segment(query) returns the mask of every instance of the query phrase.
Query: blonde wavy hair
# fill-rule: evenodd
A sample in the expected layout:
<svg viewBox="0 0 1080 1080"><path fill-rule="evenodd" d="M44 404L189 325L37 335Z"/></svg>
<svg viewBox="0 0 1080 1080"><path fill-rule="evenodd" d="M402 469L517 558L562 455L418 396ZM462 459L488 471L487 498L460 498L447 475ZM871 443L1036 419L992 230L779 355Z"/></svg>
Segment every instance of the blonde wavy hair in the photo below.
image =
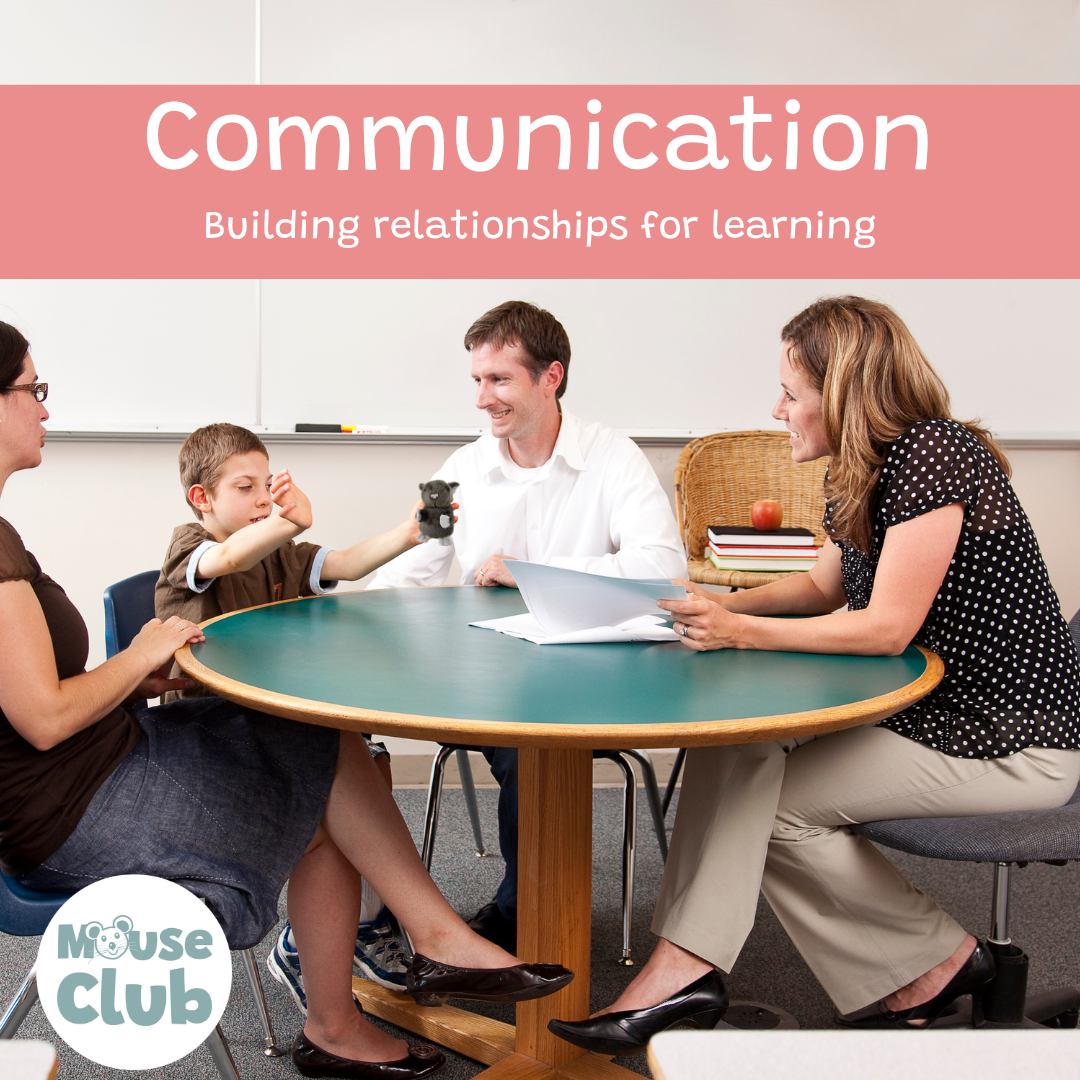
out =
<svg viewBox="0 0 1080 1080"><path fill-rule="evenodd" d="M935 419L952 419L948 391L900 317L887 305L853 295L820 299L795 316L780 332L792 366L803 374L822 397L825 436L831 459L824 495L831 509L829 533L834 539L845 540L864 553L870 550L876 504L875 491L890 445L914 422ZM1003 452L979 421L962 422L996 458L1008 477L1012 472Z"/></svg>

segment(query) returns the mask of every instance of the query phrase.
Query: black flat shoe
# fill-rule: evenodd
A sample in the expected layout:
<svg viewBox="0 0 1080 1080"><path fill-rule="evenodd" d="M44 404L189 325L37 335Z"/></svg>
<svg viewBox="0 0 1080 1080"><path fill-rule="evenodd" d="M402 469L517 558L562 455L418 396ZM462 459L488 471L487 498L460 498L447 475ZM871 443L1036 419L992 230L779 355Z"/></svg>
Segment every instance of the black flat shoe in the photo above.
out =
<svg viewBox="0 0 1080 1080"><path fill-rule="evenodd" d="M515 920L507 919L500 911L496 902L492 901L481 908L467 924L475 933L513 954L517 948L517 925Z"/></svg>
<svg viewBox="0 0 1080 1080"><path fill-rule="evenodd" d="M929 1028L937 1018L956 1012L955 1008L949 1008L956 999L966 994L972 995L972 1027L980 1027L983 1023L983 997L996 971L994 958L982 941L978 943L969 958L944 988L933 998L909 1009L894 1011L887 1008L882 1000L854 1013L837 1015L836 1022L841 1026L853 1028L881 1028L914 1029ZM926 1020L924 1024L910 1024L910 1020Z"/></svg>
<svg viewBox="0 0 1080 1080"><path fill-rule="evenodd" d="M434 1047L426 1044L410 1044L408 1056L400 1059L384 1062L369 1062L339 1057L324 1050L309 1041L301 1030L296 1038L291 1051L292 1061L301 1074L308 1077L350 1077L362 1080L418 1080L431 1074L445 1063L445 1056Z"/></svg>
<svg viewBox="0 0 1080 1080"><path fill-rule="evenodd" d="M570 1043L599 1054L616 1056L636 1054L644 1050L652 1036L685 1021L693 1022L698 1028L710 1030L723 1018L728 1006L728 994L719 971L708 973L659 1004L649 1008L609 1013L578 1022L569 1022L553 1019L548 1022L549 1030Z"/></svg>
<svg viewBox="0 0 1080 1080"><path fill-rule="evenodd" d="M566 986L575 977L573 972L557 964L522 964L506 968L492 969L459 968L433 960L416 953L406 973L406 990L418 1005L441 1006L449 997L481 1001L514 1002L544 997Z"/></svg>

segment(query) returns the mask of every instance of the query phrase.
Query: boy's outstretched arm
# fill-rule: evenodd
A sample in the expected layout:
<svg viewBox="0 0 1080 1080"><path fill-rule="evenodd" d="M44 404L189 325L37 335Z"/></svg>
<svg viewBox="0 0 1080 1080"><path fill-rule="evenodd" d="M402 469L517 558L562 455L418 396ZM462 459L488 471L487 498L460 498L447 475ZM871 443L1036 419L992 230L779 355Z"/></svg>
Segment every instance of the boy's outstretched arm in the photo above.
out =
<svg viewBox="0 0 1080 1080"><path fill-rule="evenodd" d="M200 558L196 574L197 578L214 578L250 569L272 552L310 527L312 520L311 506L307 496L294 484L288 471L282 471L274 479L271 489L272 500L279 507L279 512L237 530L216 546L208 549Z"/></svg>
<svg viewBox="0 0 1080 1080"><path fill-rule="evenodd" d="M413 514L398 526L380 535L360 542L344 550L329 552L323 564L322 574L323 580L358 580L377 569L387 562L422 542L419 532L419 524ZM415 510L423 505L422 501L418 501ZM458 510L458 504L453 502L452 507Z"/></svg>

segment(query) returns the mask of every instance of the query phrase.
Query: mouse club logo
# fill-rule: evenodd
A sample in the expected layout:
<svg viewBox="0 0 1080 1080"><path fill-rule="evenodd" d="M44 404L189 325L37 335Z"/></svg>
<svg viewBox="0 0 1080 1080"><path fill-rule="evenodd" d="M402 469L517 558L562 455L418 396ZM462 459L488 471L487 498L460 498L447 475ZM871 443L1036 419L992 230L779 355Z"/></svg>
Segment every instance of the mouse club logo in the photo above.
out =
<svg viewBox="0 0 1080 1080"><path fill-rule="evenodd" d="M41 1003L55 1030L72 1048L90 1060L109 1067L136 1070L164 1066L190 1053L210 1035L227 1005L232 978L232 961L224 933L210 909L191 893L171 882L149 876L127 875L98 881L71 897L52 918L38 949L37 978Z"/></svg>

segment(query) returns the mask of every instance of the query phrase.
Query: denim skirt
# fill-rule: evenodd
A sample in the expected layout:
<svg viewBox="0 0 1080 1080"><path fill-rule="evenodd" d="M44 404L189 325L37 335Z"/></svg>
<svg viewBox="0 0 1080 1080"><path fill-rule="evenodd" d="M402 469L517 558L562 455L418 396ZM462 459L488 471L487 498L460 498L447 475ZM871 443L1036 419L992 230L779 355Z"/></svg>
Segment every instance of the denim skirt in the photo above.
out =
<svg viewBox="0 0 1080 1080"><path fill-rule="evenodd" d="M279 893L320 824L335 772L339 732L251 711L217 697L199 697L133 711L142 733L135 747L98 789L71 836L39 866L17 879L27 887L44 891L73 892L95 881L120 874L146 874L172 880L205 899L220 922L232 949L252 947L276 924Z"/></svg>

